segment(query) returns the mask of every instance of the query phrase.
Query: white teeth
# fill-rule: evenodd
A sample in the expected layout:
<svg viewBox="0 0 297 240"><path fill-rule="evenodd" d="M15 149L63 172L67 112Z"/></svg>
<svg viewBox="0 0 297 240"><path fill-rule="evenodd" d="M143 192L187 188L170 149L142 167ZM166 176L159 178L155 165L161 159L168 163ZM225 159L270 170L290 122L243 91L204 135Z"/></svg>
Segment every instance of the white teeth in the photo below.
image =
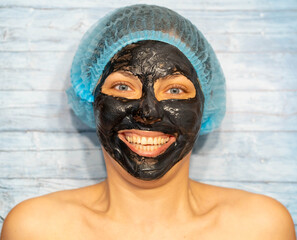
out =
<svg viewBox="0 0 297 240"><path fill-rule="evenodd" d="M133 144L134 146L137 150L148 151L154 151L161 147L163 145L145 145L137 144Z"/></svg>
<svg viewBox="0 0 297 240"><path fill-rule="evenodd" d="M146 145L147 143L147 138L143 137L141 139L141 143L142 145Z"/></svg>
<svg viewBox="0 0 297 240"><path fill-rule="evenodd" d="M168 142L170 138L168 136L164 137L163 136L155 137L142 137L135 135L131 135L127 136L126 134L126 138L128 142L133 144L137 150L149 151L153 151L157 149L163 145L164 144Z"/></svg>
<svg viewBox="0 0 297 240"><path fill-rule="evenodd" d="M149 137L147 143L152 145L153 144L154 144L153 138L151 137Z"/></svg>

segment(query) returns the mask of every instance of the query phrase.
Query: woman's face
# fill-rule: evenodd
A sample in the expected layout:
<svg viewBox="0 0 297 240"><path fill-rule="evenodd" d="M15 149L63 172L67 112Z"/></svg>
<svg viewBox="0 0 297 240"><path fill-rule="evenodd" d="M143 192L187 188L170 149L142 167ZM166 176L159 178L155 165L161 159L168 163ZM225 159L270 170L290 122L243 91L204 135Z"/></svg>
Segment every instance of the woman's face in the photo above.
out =
<svg viewBox="0 0 297 240"><path fill-rule="evenodd" d="M187 58L176 48L166 43L154 41L144 41L128 45L115 55L106 67L100 82L95 91L94 114L95 114L97 135L106 151L131 175L142 180L151 180L160 178L188 153L190 152L199 133L203 110L204 98L198 81L196 72Z"/></svg>

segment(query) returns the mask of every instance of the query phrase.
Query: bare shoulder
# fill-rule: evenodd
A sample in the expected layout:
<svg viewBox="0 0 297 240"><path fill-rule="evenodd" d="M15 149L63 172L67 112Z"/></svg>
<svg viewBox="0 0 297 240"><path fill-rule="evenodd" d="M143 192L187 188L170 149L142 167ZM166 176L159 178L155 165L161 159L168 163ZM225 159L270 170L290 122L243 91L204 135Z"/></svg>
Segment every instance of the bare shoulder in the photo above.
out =
<svg viewBox="0 0 297 240"><path fill-rule="evenodd" d="M2 229L1 240L16 240L20 239L24 240L31 239L29 240L42 239L57 239L59 238L54 236L61 233L59 227L73 222L73 218L81 213L90 206L95 199L92 199L93 190L99 187L94 185L88 187L70 190L61 191L34 198L23 201L14 207L6 217ZM87 198L84 196L90 196Z"/></svg>
<svg viewBox="0 0 297 240"><path fill-rule="evenodd" d="M241 190L214 186L200 183L196 183L198 190L203 191L206 197L207 198L213 198L212 207L217 209L219 222L223 229L228 229L232 226L235 228L237 233L242 234L248 239L259 239L263 240L267 239L272 240L284 239L289 240L295 240L296 238L294 224L291 216L286 207L276 200L270 197Z"/></svg>
<svg viewBox="0 0 297 240"><path fill-rule="evenodd" d="M51 198L46 195L46 196L39 197L26 200L20 203L14 207L6 217L4 222L1 236L1 240L33 239L33 240L38 238L43 230L44 230L41 222L43 222L46 215L52 215L48 213L52 210L57 211L58 204Z"/></svg>
<svg viewBox="0 0 297 240"><path fill-rule="evenodd" d="M245 192L240 192L239 194L240 196L236 206L237 206L237 214L243 213L245 217L245 221L246 225L254 226L255 230L253 234L259 238L264 239L268 239L272 240L276 239L280 239L295 240L295 230L293 221L291 216L286 207L276 200L270 197L258 194L254 194ZM245 230L250 231L253 229L245 226Z"/></svg>

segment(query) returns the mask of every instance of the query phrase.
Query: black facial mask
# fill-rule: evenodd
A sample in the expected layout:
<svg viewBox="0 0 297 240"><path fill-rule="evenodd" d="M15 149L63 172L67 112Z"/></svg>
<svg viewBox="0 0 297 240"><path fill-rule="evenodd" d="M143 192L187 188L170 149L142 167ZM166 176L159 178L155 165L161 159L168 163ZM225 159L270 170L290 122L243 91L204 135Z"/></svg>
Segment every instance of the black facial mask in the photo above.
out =
<svg viewBox="0 0 297 240"><path fill-rule="evenodd" d="M160 178L178 162L190 152L199 134L203 110L204 98L198 80L196 72L189 60L175 47L166 43L157 41L147 40L128 45L115 55L107 65L104 71L100 82L95 91L94 111L96 122L96 132L104 148L128 173L137 178L144 180L152 180ZM132 151L118 136L118 131L126 129L132 129L162 132L176 137L176 141L169 146L166 151L153 158L141 156ZM139 78L142 83L142 95L140 99L129 99L107 95L101 92L101 88L109 74L118 70L128 71ZM196 93L195 97L187 99L171 99L158 101L155 96L154 89L154 84L158 79L177 73L182 74L192 82L196 89Z"/></svg>

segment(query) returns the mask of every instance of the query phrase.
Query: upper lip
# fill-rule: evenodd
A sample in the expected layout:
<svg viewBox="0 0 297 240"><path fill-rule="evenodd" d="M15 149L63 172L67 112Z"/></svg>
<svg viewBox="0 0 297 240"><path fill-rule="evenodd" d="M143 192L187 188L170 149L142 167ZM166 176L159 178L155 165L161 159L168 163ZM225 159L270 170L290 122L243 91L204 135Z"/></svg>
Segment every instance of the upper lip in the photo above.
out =
<svg viewBox="0 0 297 240"><path fill-rule="evenodd" d="M121 130L117 133L122 134L120 133L130 134L128 133L135 134L141 136L147 137L151 137L168 136L173 136L173 135L162 133L164 132L154 131L149 131L134 129L128 129L126 130Z"/></svg>

